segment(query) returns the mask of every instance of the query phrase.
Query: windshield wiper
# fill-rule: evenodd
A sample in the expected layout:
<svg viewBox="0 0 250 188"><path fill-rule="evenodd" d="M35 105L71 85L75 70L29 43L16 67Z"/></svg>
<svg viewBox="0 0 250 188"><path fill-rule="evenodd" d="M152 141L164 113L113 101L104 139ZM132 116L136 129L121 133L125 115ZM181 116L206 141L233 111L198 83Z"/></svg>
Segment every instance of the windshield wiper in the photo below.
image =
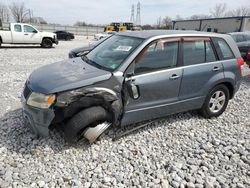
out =
<svg viewBox="0 0 250 188"><path fill-rule="evenodd" d="M100 69L106 70L110 71L111 70L106 67L102 66L94 61L89 59L87 56L81 56L83 60L84 61L89 64L94 66Z"/></svg>

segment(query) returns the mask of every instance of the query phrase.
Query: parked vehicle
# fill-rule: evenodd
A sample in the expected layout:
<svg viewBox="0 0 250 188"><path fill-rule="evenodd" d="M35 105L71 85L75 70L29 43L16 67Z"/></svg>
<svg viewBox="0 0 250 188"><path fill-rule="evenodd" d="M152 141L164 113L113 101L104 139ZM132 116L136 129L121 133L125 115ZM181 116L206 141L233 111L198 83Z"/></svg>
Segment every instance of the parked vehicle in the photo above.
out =
<svg viewBox="0 0 250 188"><path fill-rule="evenodd" d="M250 33L248 32L232 32L234 33L229 33L235 41L236 42L241 54L241 55L246 63L247 63L250 68Z"/></svg>
<svg viewBox="0 0 250 188"><path fill-rule="evenodd" d="M112 35L113 35L117 33L114 31L108 31L110 32L106 32L95 34L94 37L95 40L100 40L111 36Z"/></svg>
<svg viewBox="0 0 250 188"><path fill-rule="evenodd" d="M82 47L78 48L76 48L70 51L68 55L70 59L71 58L80 57L80 56L87 55L92 49L105 40L107 39L105 38L102 39L97 41L93 41L90 43Z"/></svg>
<svg viewBox="0 0 250 188"><path fill-rule="evenodd" d="M48 136L50 128L55 124L59 124L63 122L65 135L65 139L70 142L76 142L83 137L88 139L92 144L111 124L123 126L147 120L163 117L170 114L196 109L206 118L216 117L222 114L226 108L229 101L238 90L241 82L242 68L244 62L236 45L232 38L228 35L190 31L162 31L125 32L112 36L97 46L85 56L80 57L44 66L34 71L26 82L22 96L23 114L29 125L37 135Z"/></svg>
<svg viewBox="0 0 250 188"><path fill-rule="evenodd" d="M57 36L57 39L60 40L68 40L66 41L71 40L75 38L74 34L66 31L56 31L54 32Z"/></svg>
<svg viewBox="0 0 250 188"><path fill-rule="evenodd" d="M56 36L54 33L46 32L41 32L39 31L31 25L27 24L19 23L11 23L10 26L10 31L0 30L0 47L2 43L3 44L40 44L42 47L47 48L51 48L53 45L53 43L58 44L58 41Z"/></svg>

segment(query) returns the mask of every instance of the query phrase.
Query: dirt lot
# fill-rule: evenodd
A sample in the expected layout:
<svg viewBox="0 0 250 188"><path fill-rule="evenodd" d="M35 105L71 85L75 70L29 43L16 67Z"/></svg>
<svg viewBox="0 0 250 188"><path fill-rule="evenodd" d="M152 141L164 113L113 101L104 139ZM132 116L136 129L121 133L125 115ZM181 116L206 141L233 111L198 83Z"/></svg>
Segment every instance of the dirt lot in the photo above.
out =
<svg viewBox="0 0 250 188"><path fill-rule="evenodd" d="M16 46L4 45L0 50L0 133L0 187L54 187L59 185L66 187L170 187L250 187L250 116L250 77L245 76L240 90L230 103L225 113L218 118L208 120L204 119L194 112L181 113L153 123L145 128L116 141L111 141L112 130L94 145L90 146L84 142L73 147L68 145L57 131L52 131L50 137L37 139L23 123L20 99L23 85L31 72L35 69L46 64L67 59L69 50L81 46L87 42L86 37L78 37L72 41L60 41L58 46L51 49L43 49L38 46ZM248 75L250 71L245 66L244 75Z"/></svg>

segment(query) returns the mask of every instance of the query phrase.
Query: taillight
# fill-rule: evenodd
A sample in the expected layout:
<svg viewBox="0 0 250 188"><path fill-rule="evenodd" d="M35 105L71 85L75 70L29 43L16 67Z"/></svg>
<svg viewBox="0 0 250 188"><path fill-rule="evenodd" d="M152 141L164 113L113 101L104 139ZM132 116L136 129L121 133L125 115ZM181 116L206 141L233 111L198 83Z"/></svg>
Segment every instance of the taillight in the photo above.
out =
<svg viewBox="0 0 250 188"><path fill-rule="evenodd" d="M237 59L237 63L239 67L240 73L241 77L242 76L243 70L244 61L242 57L238 57Z"/></svg>
<svg viewBox="0 0 250 188"><path fill-rule="evenodd" d="M247 61L250 61L250 50L247 54Z"/></svg>

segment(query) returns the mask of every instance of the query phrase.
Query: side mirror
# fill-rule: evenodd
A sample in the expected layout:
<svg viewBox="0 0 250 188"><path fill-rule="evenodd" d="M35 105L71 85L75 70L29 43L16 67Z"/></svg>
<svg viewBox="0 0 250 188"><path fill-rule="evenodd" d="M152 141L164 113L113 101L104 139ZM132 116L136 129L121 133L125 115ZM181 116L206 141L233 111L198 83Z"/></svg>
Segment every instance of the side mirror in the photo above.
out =
<svg viewBox="0 0 250 188"><path fill-rule="evenodd" d="M129 66L127 70L126 69L125 77L128 78L134 75L135 63L136 62L132 62Z"/></svg>
<svg viewBox="0 0 250 188"><path fill-rule="evenodd" d="M33 33L39 33L35 30L33 30Z"/></svg>

